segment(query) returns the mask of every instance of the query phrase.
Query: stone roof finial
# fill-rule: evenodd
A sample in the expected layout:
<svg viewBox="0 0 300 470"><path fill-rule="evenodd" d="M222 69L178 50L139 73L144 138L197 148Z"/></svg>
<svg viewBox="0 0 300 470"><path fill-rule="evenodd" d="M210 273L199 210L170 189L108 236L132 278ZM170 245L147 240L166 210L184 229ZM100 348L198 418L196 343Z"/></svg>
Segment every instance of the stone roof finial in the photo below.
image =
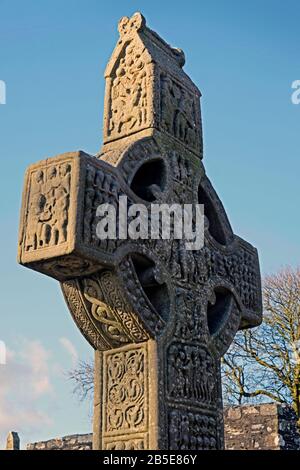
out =
<svg viewBox="0 0 300 470"><path fill-rule="evenodd" d="M136 12L131 18L129 18L125 16L121 18L118 24L118 29L121 36L122 36L126 35L132 31L132 30L137 31L141 30L146 24L146 21L144 17L140 12Z"/></svg>

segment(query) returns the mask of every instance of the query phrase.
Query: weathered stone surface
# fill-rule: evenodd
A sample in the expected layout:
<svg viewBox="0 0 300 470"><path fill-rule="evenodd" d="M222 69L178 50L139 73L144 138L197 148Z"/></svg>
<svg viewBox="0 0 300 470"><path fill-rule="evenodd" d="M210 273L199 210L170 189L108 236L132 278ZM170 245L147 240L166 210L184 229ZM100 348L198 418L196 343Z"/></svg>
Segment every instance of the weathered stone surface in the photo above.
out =
<svg viewBox="0 0 300 470"><path fill-rule="evenodd" d="M42 441L28 444L25 450L92 450L92 434L74 434L76 435L71 435L53 439L46 441Z"/></svg>
<svg viewBox="0 0 300 470"><path fill-rule="evenodd" d="M291 450L300 449L300 435L296 425L296 415L290 407L272 403L253 406L249 405L224 408L225 436L225 447L229 450L239 449L250 450ZM239 419L235 418L239 415Z"/></svg>
<svg viewBox="0 0 300 470"><path fill-rule="evenodd" d="M8 433L6 445L6 450L19 450L20 448L20 440L19 436L17 432L12 431Z"/></svg>
<svg viewBox="0 0 300 470"><path fill-rule="evenodd" d="M214 449L223 447L223 428L220 374L220 358L226 352L238 329L258 325L261 321L261 296L259 267L256 249L233 233L222 204L206 175L202 160L202 133L199 91L183 70L184 56L182 51L172 48L147 26L141 14L137 13L131 18L122 18L119 24L120 38L105 72L106 81L103 146L97 158L81 152L69 153L34 164L27 171L22 209L19 244L19 263L60 280L67 304L78 327L96 351L94 433L94 449ZM172 236L170 240L158 239L137 240L125 238L101 240L97 237L97 206L106 203L118 208L121 195L127 197L129 207L136 203L204 204L205 218L205 245L201 250L193 251L187 249L184 242Z"/></svg>
<svg viewBox="0 0 300 470"><path fill-rule="evenodd" d="M227 413L228 415L228 419L233 420L239 420L241 417L241 411L240 407L231 407L233 408L229 408Z"/></svg>

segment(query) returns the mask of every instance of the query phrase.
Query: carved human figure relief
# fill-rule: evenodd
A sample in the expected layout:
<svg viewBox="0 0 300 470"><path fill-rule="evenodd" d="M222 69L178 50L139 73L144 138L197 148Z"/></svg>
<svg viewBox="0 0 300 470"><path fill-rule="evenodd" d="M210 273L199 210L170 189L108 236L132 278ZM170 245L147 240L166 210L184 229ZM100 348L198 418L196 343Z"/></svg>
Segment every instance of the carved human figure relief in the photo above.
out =
<svg viewBox="0 0 300 470"><path fill-rule="evenodd" d="M173 80L167 74L162 74L160 78L161 96L161 125L163 129L188 145L193 148L197 148L200 144L199 129L199 121L200 116L197 115L195 99L191 92L185 89Z"/></svg>
<svg viewBox="0 0 300 470"><path fill-rule="evenodd" d="M216 373L213 359L205 348L194 344L174 343L169 347L168 358L168 392L171 398L177 401L191 401L200 403L203 402L207 405L215 403L215 381L214 377Z"/></svg>
<svg viewBox="0 0 300 470"><path fill-rule="evenodd" d="M120 37L105 72L106 87L104 117L103 146L96 157L80 151L45 160L30 167L27 173L22 209L19 243L19 263L60 280L65 300L76 325L95 351L94 448L115 450L156 449L189 450L223 448L223 428L220 362L239 328L254 327L262 321L262 308L259 263L256 249L234 234L223 206L206 174L202 159L203 155L200 104L201 93L184 71L184 52L170 46L147 26L142 14L138 13L131 18L123 17L119 23ZM160 203L168 205L201 204L204 208L204 246L196 250L187 250L186 239L176 239L174 233L167 239L160 236L146 239L125 237L98 237L99 205L106 204L118 213L121 197L126 197L129 209L139 203L147 208ZM190 217L191 228L195 228L195 219ZM148 212L142 223L150 223ZM128 217L125 223L127 230L132 219ZM116 234L121 223L116 219Z"/></svg>
<svg viewBox="0 0 300 470"><path fill-rule="evenodd" d="M67 241L67 230L70 190L71 166L67 163L58 166L54 165L32 172L30 178L30 184L28 204L27 229L25 240L25 251L32 251L61 244Z"/></svg>
<svg viewBox="0 0 300 470"><path fill-rule="evenodd" d="M175 409L169 412L169 434L170 450L211 450L216 448L217 440L218 439L217 432L218 423L215 417L202 413L184 412Z"/></svg>
<svg viewBox="0 0 300 470"><path fill-rule="evenodd" d="M147 122L148 103L147 98L147 81L148 73L143 52L143 48L132 41L126 47L116 66L115 74L112 79L110 94L110 100L111 106L108 130L109 137L118 137L122 135L127 135L145 126Z"/></svg>

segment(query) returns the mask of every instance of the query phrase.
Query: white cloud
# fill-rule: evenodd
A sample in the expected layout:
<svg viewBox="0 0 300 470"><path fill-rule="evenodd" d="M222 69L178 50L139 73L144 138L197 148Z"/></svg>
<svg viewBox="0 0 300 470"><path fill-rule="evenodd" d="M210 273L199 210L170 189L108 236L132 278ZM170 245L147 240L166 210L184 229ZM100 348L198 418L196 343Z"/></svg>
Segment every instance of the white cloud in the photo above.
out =
<svg viewBox="0 0 300 470"><path fill-rule="evenodd" d="M79 359L78 353L75 347L71 341L67 338L65 337L61 337L59 341L60 341L61 344L69 354L71 357L73 368L78 363L78 359Z"/></svg>
<svg viewBox="0 0 300 470"><path fill-rule="evenodd" d="M37 397L52 391L52 387L50 383L49 372L49 361L51 357L51 353L45 349L39 341L27 341L25 348L21 351L20 355L22 362L29 365L32 375L34 379L32 382L32 391L34 396Z"/></svg>
<svg viewBox="0 0 300 470"><path fill-rule="evenodd" d="M53 394L53 388L50 380L49 369L49 362L51 358L51 353L45 349L41 342L36 340L30 341L26 339L22 339L19 343L17 350L7 349L6 365L0 365L0 434L3 446L3 441L9 431L15 430L25 434L50 426L52 421L45 411L41 411L42 409L40 400Z"/></svg>
<svg viewBox="0 0 300 470"><path fill-rule="evenodd" d="M79 358L77 350L71 340L66 337L59 338L59 343L63 349L55 350L46 348L40 340L32 340L22 337L17 339L13 345L6 344L6 365L0 365L0 450L4 448L7 435L10 430L18 432L22 443L31 442L42 439L49 438L57 432L62 435L67 433L61 429L67 428L63 421L62 416L67 416L67 409L70 404L69 395L72 390L68 390L64 367L71 361L73 368L77 363ZM67 408L62 400L68 400Z"/></svg>

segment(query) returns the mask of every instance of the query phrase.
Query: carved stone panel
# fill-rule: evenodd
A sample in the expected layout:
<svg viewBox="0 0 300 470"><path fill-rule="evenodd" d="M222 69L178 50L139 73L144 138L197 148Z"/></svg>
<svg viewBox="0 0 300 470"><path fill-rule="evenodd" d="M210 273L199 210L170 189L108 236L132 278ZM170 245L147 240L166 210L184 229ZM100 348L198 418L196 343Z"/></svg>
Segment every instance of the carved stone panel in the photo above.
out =
<svg viewBox="0 0 300 470"><path fill-rule="evenodd" d="M149 448L149 443L155 446L156 432L156 387L152 367L155 363L155 349L150 341L137 345L126 346L103 353L103 376L102 380L103 392L103 415L104 419L102 425L102 448L113 450L140 450Z"/></svg>
<svg viewBox="0 0 300 470"><path fill-rule="evenodd" d="M40 256L46 257L55 253L63 252L70 241L69 229L71 214L70 202L72 177L72 167L73 159L68 157L51 162L45 161L31 167L27 174L26 197L23 201L23 230L21 234L20 245L22 252L23 259L27 261L35 259Z"/></svg>
<svg viewBox="0 0 300 470"><path fill-rule="evenodd" d="M127 439L128 438L122 439L117 438L117 439L110 440L106 440L104 450L144 450L147 448L147 444L143 438Z"/></svg>
<svg viewBox="0 0 300 470"><path fill-rule="evenodd" d="M167 371L168 389L168 398L174 402L198 405L204 404L207 408L212 404L215 408L216 398L216 384L215 380L216 374L215 362L214 359L206 348L197 344L173 343L168 349L167 355L168 367Z"/></svg>
<svg viewBox="0 0 300 470"><path fill-rule="evenodd" d="M145 20L141 14L137 13L131 19L123 17L119 25L120 38L110 60L105 73L106 83L104 123L104 143L109 144L121 138L130 136L142 130L147 130L148 135L153 135L154 129L171 136L176 139L202 159L202 137L200 107L199 101L201 95L199 91L182 69L184 62L184 56L183 52L166 44L158 35L146 27Z"/></svg>
<svg viewBox="0 0 300 470"><path fill-rule="evenodd" d="M136 40L132 40L126 43L114 67L114 71L108 82L107 99L109 104L108 115L106 116L107 128L105 129L107 134L107 140L113 140L133 133L150 126L150 121L151 117L149 110L151 103L151 94L152 92L150 84L151 68L149 65L149 57L142 43Z"/></svg>
<svg viewBox="0 0 300 470"><path fill-rule="evenodd" d="M104 434L125 433L129 432L133 433L145 431L147 426L145 409L148 405L148 377L146 352L144 348L140 347L123 351L106 354L106 359L104 377L106 384L105 394L106 408L106 413L104 427Z"/></svg>
<svg viewBox="0 0 300 470"><path fill-rule="evenodd" d="M67 305L78 328L96 351L94 448L111 450L162 449L183 450L218 449L223 446L222 404L220 360L230 345L238 329L258 325L262 318L261 288L257 250L234 234L223 206L207 176L202 161L202 129L200 107L200 92L183 70L184 52L170 46L147 26L142 14L137 13L131 18L123 17L119 24L120 37L105 72L106 85L104 119L103 146L97 157L80 152L69 153L31 165L26 174L19 238L19 263L60 280ZM195 236L201 234L201 244L196 247L188 246L186 233L175 237L174 226L185 218L186 205L200 204L204 210L200 226L196 226L196 216L192 214L189 220ZM162 209L161 204L172 212L172 205L180 206L182 218L169 217L170 235L164 237L161 223L155 236L151 229L152 209ZM130 236L129 232L134 216L128 214L135 204L142 204L144 215L139 224L144 230L143 236ZM108 236L99 230L103 207L111 209L113 230Z"/></svg>
<svg viewBox="0 0 300 470"><path fill-rule="evenodd" d="M217 433L218 424L217 419L215 414L209 414L201 412L189 412L178 409L170 409L168 426L169 432L169 450L216 450L218 443L218 431Z"/></svg>
<svg viewBox="0 0 300 470"><path fill-rule="evenodd" d="M103 350L134 342L139 343L147 340L149 336L140 320L128 302L119 286L115 275L110 271L105 270L91 276L76 280L67 281L61 284L63 292L69 308L76 323L84 335L94 348L98 350Z"/></svg>
<svg viewBox="0 0 300 470"><path fill-rule="evenodd" d="M199 98L189 90L184 87L173 79L167 74L161 72L160 79L160 109L161 119L160 123L161 129L174 137L183 143L189 148L199 154L202 154L202 144L200 131L201 127L201 123L199 102Z"/></svg>

